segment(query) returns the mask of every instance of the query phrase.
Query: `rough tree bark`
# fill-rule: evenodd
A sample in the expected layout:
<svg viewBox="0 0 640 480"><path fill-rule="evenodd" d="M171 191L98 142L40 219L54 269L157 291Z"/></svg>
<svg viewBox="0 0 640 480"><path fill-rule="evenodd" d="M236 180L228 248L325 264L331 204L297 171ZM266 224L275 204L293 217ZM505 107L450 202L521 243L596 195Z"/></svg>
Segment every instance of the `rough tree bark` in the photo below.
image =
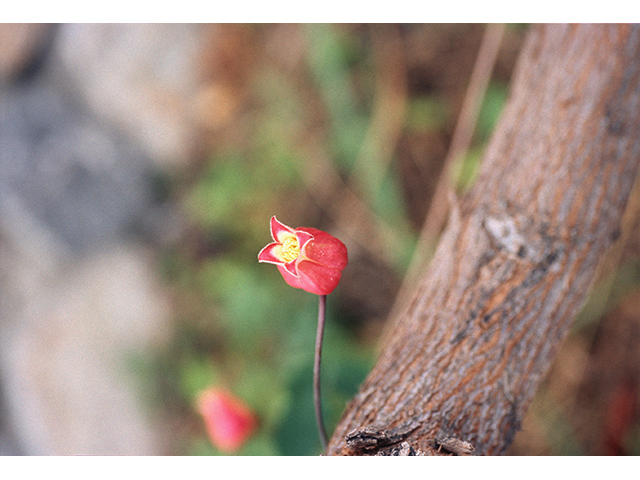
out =
<svg viewBox="0 0 640 480"><path fill-rule="evenodd" d="M511 95L499 125L486 152L480 176L470 193L454 207L433 261L418 284L406 309L395 321L391 336L384 341L379 360L347 408L327 448L328 454L373 453L387 443L403 441L425 453L437 453L439 441L451 436L472 443L477 454L501 454L508 448L531 401L576 313L585 301L601 258L621 234L621 220L640 165L640 27L627 25L532 26L517 65ZM352 449L346 446L346 435L359 428L360 433L350 436Z"/></svg>

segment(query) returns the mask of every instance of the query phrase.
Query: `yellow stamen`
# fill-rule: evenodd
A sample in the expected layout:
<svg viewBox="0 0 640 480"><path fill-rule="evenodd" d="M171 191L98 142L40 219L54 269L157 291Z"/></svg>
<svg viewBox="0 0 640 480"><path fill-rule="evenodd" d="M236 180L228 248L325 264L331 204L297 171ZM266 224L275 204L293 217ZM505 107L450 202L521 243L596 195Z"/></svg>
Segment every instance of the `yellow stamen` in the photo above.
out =
<svg viewBox="0 0 640 480"><path fill-rule="evenodd" d="M282 243L282 249L281 253L282 257L286 263L288 263L294 260L298 257L300 253L300 249L298 240L294 235L285 239Z"/></svg>

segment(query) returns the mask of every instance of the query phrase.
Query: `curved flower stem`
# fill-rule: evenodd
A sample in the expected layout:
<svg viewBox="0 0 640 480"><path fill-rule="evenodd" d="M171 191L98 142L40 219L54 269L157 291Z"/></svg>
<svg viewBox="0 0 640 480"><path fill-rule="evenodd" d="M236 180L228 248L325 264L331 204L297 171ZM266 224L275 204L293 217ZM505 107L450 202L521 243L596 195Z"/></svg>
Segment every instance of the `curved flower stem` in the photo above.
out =
<svg viewBox="0 0 640 480"><path fill-rule="evenodd" d="M326 295L319 295L318 323L315 350L314 369L314 394L315 414L320 436L323 452L326 448L328 443L327 436L324 426L321 403L320 376L321 359L322 345L325 321L326 303Z"/></svg>

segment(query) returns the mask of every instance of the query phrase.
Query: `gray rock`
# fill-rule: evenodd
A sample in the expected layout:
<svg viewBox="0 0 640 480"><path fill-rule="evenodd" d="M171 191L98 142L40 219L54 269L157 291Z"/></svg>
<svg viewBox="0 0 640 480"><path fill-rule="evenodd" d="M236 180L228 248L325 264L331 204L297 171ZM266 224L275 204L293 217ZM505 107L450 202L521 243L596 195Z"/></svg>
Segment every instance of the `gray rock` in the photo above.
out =
<svg viewBox="0 0 640 480"><path fill-rule="evenodd" d="M171 314L155 264L157 244L180 233L180 219L171 205L157 203L151 181L158 170L187 161L197 136L189 118L189 97L198 87L196 64L200 35L198 26L125 25L60 25L39 49L40 57L24 47L24 62L12 61L0 85L0 454L158 454L171 452L171 437L166 430L167 418L148 409L140 377L128 360L148 354L171 337Z"/></svg>

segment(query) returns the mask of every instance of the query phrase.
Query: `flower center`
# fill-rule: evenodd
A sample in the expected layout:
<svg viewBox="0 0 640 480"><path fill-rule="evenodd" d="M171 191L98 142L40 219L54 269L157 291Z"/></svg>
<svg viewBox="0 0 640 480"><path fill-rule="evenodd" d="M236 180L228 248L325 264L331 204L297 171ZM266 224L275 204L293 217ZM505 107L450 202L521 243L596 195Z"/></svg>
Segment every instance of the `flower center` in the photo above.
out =
<svg viewBox="0 0 640 480"><path fill-rule="evenodd" d="M282 249L281 253L283 258L286 263L288 263L294 260L298 257L300 253L300 249L298 239L294 236L285 239L282 244Z"/></svg>

